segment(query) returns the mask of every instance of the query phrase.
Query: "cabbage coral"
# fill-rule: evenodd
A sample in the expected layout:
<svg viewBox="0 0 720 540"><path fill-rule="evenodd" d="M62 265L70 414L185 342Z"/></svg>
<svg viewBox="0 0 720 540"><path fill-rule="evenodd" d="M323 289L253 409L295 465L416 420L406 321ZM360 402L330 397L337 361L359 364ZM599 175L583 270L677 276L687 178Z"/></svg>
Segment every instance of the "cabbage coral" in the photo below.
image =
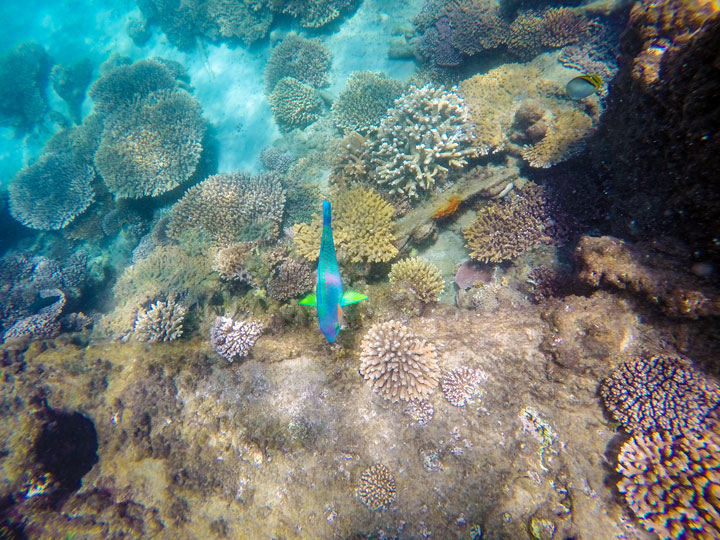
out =
<svg viewBox="0 0 720 540"><path fill-rule="evenodd" d="M100 145L95 155L95 165L111 192L118 198L136 198L160 195L186 182L195 171L201 155L205 126L198 101L183 90L172 91L164 90L149 95L128 105L119 107L107 117Z"/></svg>
<svg viewBox="0 0 720 540"><path fill-rule="evenodd" d="M29 227L42 230L54 230L63 228L71 222L94 201L92 182L95 176L94 169L69 153L50 153L44 155L35 163L23 169L14 177L9 186L10 211L14 218Z"/></svg>

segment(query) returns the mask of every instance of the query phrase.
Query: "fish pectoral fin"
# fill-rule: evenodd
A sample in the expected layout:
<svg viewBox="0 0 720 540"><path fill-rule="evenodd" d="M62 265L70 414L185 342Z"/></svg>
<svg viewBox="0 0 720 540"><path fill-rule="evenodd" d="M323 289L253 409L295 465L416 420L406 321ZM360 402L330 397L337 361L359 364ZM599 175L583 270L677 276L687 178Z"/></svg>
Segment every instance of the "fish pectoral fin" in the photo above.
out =
<svg viewBox="0 0 720 540"><path fill-rule="evenodd" d="M346 291L343 295L342 301L341 302L341 306L344 306L360 302L369 298L365 295L354 291Z"/></svg>
<svg viewBox="0 0 720 540"><path fill-rule="evenodd" d="M314 293L310 293L305 297L298 302L298 304L303 306L310 307L317 307L317 303L316 294Z"/></svg>

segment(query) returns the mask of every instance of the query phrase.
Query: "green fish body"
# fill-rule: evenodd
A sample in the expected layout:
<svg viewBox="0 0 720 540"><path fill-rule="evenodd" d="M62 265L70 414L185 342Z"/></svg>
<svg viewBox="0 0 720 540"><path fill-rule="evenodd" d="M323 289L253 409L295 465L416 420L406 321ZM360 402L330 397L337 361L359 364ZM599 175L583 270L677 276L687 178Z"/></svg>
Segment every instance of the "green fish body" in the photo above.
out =
<svg viewBox="0 0 720 540"><path fill-rule="evenodd" d="M598 75L592 74L587 74L585 75L581 75L570 80L566 86L566 93L573 99L583 99L597 92L600 88L602 84L602 80Z"/></svg>
<svg viewBox="0 0 720 540"><path fill-rule="evenodd" d="M321 331L329 343L333 343L336 339L342 325L342 308L346 305L352 304L367 299L365 295L353 291L343 292L341 276L339 271L332 233L331 220L331 205L329 201L323 201L323 226L317 273L316 291L302 299L298 304L309 307L316 307L319 326Z"/></svg>

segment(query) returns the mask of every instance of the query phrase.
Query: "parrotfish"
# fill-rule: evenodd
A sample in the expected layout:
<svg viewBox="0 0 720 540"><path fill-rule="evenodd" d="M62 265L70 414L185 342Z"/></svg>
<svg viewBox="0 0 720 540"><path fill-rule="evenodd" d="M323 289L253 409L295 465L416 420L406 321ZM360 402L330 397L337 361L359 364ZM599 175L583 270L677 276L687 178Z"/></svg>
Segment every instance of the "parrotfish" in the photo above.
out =
<svg viewBox="0 0 720 540"><path fill-rule="evenodd" d="M321 243L318 264L316 290L298 302L300 305L317 308L318 323L321 331L329 343L334 343L342 326L343 307L367 299L366 295L352 291L343 292L342 282L337 261L331 226L331 202L324 200L323 205Z"/></svg>
<svg viewBox="0 0 720 540"><path fill-rule="evenodd" d="M566 86L566 92L568 96L574 99L583 99L597 92L600 88L602 84L602 80L599 75L591 74L576 76L568 82Z"/></svg>

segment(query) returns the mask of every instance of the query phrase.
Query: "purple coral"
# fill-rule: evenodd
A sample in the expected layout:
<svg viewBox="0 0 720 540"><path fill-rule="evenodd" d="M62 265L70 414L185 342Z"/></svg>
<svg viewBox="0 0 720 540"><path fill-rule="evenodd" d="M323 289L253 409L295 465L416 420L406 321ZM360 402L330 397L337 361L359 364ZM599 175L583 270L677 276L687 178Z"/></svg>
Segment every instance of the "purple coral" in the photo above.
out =
<svg viewBox="0 0 720 540"><path fill-rule="evenodd" d="M235 321L231 318L222 316L223 317L217 317L210 330L210 342L215 352L231 363L237 358L246 357L262 333L264 327L261 323L249 320L245 321Z"/></svg>

